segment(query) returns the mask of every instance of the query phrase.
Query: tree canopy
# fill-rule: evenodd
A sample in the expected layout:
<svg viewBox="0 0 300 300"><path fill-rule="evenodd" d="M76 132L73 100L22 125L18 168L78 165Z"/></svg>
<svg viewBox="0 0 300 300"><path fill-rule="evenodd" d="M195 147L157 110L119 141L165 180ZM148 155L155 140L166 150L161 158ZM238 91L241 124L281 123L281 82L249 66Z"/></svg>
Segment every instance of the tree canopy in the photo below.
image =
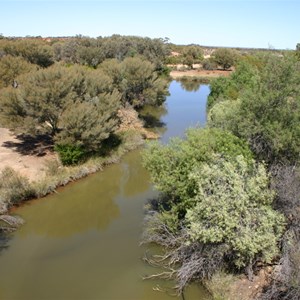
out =
<svg viewBox="0 0 300 300"><path fill-rule="evenodd" d="M236 60L236 54L233 50L225 48L219 48L215 50L212 55L213 55L213 60L225 70L229 69L230 68L235 64Z"/></svg>
<svg viewBox="0 0 300 300"><path fill-rule="evenodd" d="M299 73L300 64L291 56L279 57L273 55L264 60L262 69L258 69L248 65L244 65L242 69L238 69L236 74L223 80L220 79L212 83L212 91L209 105L212 107L209 113L209 125L226 129L232 132L236 135L248 141L256 155L268 162L280 161L294 163L299 161L300 145L299 143L300 131L299 123L300 119L300 78Z"/></svg>

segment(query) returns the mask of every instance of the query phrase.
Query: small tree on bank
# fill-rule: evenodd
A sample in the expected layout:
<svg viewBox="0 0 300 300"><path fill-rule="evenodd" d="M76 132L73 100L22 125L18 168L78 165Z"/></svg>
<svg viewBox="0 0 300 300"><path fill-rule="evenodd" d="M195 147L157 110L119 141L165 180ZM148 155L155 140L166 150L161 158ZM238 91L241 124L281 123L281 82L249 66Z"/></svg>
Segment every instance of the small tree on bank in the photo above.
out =
<svg viewBox="0 0 300 300"><path fill-rule="evenodd" d="M225 48L220 48L216 50L215 50L212 55L214 60L216 64L221 66L224 70L228 70L229 69L235 64L236 60L236 54L233 50Z"/></svg>
<svg viewBox="0 0 300 300"><path fill-rule="evenodd" d="M9 127L13 128L17 131L27 133L32 135L45 134L52 136L55 142L60 145L71 146L86 152L95 152L99 151L102 141L108 138L110 134L115 131L119 120L117 116L117 112L121 103L121 96L119 92L113 88L111 79L101 71L92 71L80 66L67 68L57 64L56 66L30 73L26 78L22 80L23 84L18 89L8 88L3 90L0 98L1 106L0 110L3 122Z"/></svg>

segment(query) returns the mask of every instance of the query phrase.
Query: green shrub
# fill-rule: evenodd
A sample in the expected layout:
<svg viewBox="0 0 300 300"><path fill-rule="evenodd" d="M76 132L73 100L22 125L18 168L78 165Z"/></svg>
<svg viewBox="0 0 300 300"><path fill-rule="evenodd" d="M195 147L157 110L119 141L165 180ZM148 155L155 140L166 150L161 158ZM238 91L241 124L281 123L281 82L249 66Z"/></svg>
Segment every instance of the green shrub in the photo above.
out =
<svg viewBox="0 0 300 300"><path fill-rule="evenodd" d="M217 69L217 65L213 60L209 59L204 59L202 65L203 69L206 70L213 70Z"/></svg>
<svg viewBox="0 0 300 300"><path fill-rule="evenodd" d="M78 146L69 145L57 144L54 148L58 153L60 158L63 165L74 165L79 163L85 160L87 154L85 150L82 147Z"/></svg>
<svg viewBox="0 0 300 300"><path fill-rule="evenodd" d="M149 172L155 185L158 190L171 196L170 199L174 198L181 207L183 211L191 204L191 199L194 195L195 187L194 182L187 177L192 169L206 162L212 162L214 158L213 154L218 153L226 157L235 157L242 154L249 162L252 158L252 154L246 143L229 132L213 128L202 129L198 128L195 129L189 129L186 134L186 139L182 140L177 138L171 140L170 145L163 145L156 142L149 144L148 148L144 150L143 161L145 166Z"/></svg>

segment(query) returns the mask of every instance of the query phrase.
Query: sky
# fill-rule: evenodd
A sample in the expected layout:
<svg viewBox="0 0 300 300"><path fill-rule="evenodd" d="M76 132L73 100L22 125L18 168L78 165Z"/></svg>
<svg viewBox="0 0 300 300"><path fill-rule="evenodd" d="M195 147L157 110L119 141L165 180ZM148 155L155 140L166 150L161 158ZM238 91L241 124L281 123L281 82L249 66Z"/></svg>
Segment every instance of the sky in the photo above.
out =
<svg viewBox="0 0 300 300"><path fill-rule="evenodd" d="M296 44L300 42L300 0L202 0L130 0L113 0L109 1L101 0L51 0L36 0L32 1L22 0L0 0L0 34L7 36L73 36L80 34L91 37L108 36L113 34L130 35L155 38L169 38L171 43L180 44L197 44L207 46L242 47L288 49L295 49Z"/></svg>

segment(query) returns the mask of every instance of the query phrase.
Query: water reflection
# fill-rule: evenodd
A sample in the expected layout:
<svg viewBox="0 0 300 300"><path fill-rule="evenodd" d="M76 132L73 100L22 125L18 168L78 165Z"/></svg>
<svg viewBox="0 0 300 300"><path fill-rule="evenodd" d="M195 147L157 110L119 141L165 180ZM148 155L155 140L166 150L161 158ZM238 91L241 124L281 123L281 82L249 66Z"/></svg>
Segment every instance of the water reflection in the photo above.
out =
<svg viewBox="0 0 300 300"><path fill-rule="evenodd" d="M141 156L136 154L136 152L133 152L126 156L126 164L123 164L123 179L121 183L121 187L122 191L121 195L129 199L130 199L143 193L151 188L150 178L149 174L142 165L141 160Z"/></svg>
<svg viewBox="0 0 300 300"><path fill-rule="evenodd" d="M158 107L156 107L149 105L144 106L139 112L139 117L144 121L145 127L153 130L154 128L159 135L163 135L167 130L166 124L162 121L163 116L167 115L168 112L165 104Z"/></svg>
<svg viewBox="0 0 300 300"><path fill-rule="evenodd" d="M184 77L186 78L179 79L175 81L179 82L183 90L190 92L195 92L199 90L202 83L201 79L195 78Z"/></svg>

